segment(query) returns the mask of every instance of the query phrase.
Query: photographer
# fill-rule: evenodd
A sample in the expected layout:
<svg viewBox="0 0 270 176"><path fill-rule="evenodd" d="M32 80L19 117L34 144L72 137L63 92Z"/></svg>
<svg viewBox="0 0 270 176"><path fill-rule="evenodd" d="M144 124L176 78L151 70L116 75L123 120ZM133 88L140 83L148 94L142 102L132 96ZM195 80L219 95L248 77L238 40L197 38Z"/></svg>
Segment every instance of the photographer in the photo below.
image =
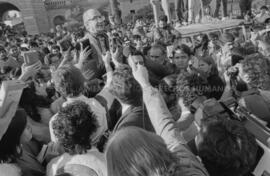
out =
<svg viewBox="0 0 270 176"><path fill-rule="evenodd" d="M269 61L264 57L260 54L254 54L246 57L245 59L235 66L233 71L231 70L227 71L224 75L226 82L225 94L223 94L223 98L234 95L237 99L240 105L248 109L251 113L255 115L261 120L264 125L269 125L270 121L269 114L270 116L270 107L267 101L267 96L269 88L270 79L269 72ZM266 90L263 92L260 90Z"/></svg>
<svg viewBox="0 0 270 176"><path fill-rule="evenodd" d="M202 104L195 114L195 119L199 132L195 138L195 142L198 154L210 175L231 176L238 176L249 175L253 168L256 163L256 159L258 148L254 136L238 121L234 119L233 115L228 112L223 107L220 103L214 100L208 100Z"/></svg>

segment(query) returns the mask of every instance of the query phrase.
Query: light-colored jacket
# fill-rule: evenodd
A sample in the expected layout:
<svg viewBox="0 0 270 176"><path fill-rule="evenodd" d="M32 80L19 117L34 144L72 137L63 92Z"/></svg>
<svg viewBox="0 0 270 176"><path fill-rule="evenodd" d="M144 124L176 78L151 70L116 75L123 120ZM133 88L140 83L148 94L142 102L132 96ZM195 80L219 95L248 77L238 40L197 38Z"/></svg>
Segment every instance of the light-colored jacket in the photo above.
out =
<svg viewBox="0 0 270 176"><path fill-rule="evenodd" d="M185 144L186 142L180 133L181 129L177 128L176 122L173 120L172 115L169 111L161 95L158 90L150 86L143 89L143 98L147 108L149 115L151 121L155 129L156 133L162 137L170 151L176 153L179 158L179 163L181 167L181 172L183 176L207 176L209 175L203 165L198 159L188 148Z"/></svg>
<svg viewBox="0 0 270 176"><path fill-rule="evenodd" d="M107 176L107 172L105 156L96 149L94 148L95 149L88 150L86 154L76 155L71 155L67 153L65 153L62 155L58 157L53 159L47 166L46 176L54 176L56 175L58 170L65 167L67 165L72 165L72 164L85 166L91 169L99 176Z"/></svg>

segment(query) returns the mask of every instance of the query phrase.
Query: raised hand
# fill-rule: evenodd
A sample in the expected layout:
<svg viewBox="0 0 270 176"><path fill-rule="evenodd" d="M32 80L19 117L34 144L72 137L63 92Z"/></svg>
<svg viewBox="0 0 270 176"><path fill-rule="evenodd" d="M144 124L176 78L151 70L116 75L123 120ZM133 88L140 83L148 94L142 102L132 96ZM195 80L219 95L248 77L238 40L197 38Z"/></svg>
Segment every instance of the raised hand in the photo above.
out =
<svg viewBox="0 0 270 176"><path fill-rule="evenodd" d="M111 54L108 50L105 55L102 56L103 63L106 65L110 65L111 58Z"/></svg>
<svg viewBox="0 0 270 176"><path fill-rule="evenodd" d="M132 69L132 72L134 77L142 87L142 88L146 87L151 86L151 85L149 81L149 75L147 70L146 67L140 64L136 64L133 59L132 56L129 56L128 61L129 64Z"/></svg>
<svg viewBox="0 0 270 176"><path fill-rule="evenodd" d="M82 62L86 61L87 58L91 55L92 51L93 50L88 48L90 47L86 47L84 50L82 45L81 43L81 50L79 56L79 63L84 63Z"/></svg>
<svg viewBox="0 0 270 176"><path fill-rule="evenodd" d="M116 67L120 67L118 66L122 64L118 61L121 56L121 52L122 48L117 47L115 51L114 51L111 49L110 53L111 51L112 61Z"/></svg>
<svg viewBox="0 0 270 176"><path fill-rule="evenodd" d="M19 80L26 81L31 77L35 75L41 68L42 67L42 63L40 61L32 65L28 66L27 67L24 63L22 66L22 73L19 79Z"/></svg>

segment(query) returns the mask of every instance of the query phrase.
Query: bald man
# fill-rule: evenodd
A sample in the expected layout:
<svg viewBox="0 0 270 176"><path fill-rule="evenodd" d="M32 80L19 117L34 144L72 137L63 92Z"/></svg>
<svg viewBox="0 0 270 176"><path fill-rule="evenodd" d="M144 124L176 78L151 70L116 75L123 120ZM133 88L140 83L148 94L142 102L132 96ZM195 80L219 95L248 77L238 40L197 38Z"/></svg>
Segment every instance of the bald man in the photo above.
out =
<svg viewBox="0 0 270 176"><path fill-rule="evenodd" d="M105 55L106 52L109 51L109 40L105 30L105 19L98 10L94 9L90 9L83 13L83 19L84 25L87 31L87 33L85 37L80 41L82 42L88 39L91 45L92 52L91 57L86 60L86 62L84 62L77 66L82 72L86 78L86 79L91 80L97 78L101 79L103 74L105 74L105 70L104 65L102 59L102 55Z"/></svg>

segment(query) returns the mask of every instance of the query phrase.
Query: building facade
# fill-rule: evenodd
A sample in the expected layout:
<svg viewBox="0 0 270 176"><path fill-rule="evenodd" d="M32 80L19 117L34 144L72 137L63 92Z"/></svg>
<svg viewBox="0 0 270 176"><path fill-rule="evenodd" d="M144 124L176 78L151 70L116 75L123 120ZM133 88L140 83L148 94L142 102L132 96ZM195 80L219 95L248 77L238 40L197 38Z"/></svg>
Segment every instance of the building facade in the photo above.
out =
<svg viewBox="0 0 270 176"><path fill-rule="evenodd" d="M76 21L80 21L81 16L84 10L91 8L95 8L104 11L110 11L109 0L0 0L0 17L5 11L12 10L17 10L21 12L21 15L27 31L30 34L36 34L44 32L47 32L57 24L61 24L67 21L71 23L76 23ZM122 18L126 16L132 12L135 12L145 6L149 5L149 0L118 0L120 4L120 8L122 12ZM237 9L233 9L234 5L229 4L236 4L238 0L229 0L228 2L229 10L231 6L231 10L235 12L233 13L238 13ZM270 4L270 0L253 0L258 4ZM175 0L168 0L171 4Z"/></svg>

